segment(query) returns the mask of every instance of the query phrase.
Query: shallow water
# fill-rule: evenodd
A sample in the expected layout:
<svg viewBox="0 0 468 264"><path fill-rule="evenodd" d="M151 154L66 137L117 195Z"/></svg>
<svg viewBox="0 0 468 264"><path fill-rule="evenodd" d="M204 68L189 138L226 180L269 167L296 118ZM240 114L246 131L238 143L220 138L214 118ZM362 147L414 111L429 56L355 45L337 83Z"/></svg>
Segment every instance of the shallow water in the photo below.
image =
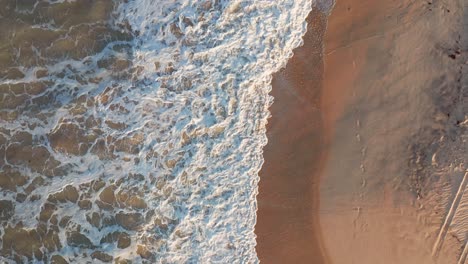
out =
<svg viewBox="0 0 468 264"><path fill-rule="evenodd" d="M271 74L284 65L295 47L299 46L306 28L305 19L311 7L311 1L187 1L9 1L0 4L0 183L1 259L7 262L50 262L55 263L97 261L165 263L257 263L254 232L258 171L263 162L262 149L266 142L265 125L272 99L269 95Z"/></svg>

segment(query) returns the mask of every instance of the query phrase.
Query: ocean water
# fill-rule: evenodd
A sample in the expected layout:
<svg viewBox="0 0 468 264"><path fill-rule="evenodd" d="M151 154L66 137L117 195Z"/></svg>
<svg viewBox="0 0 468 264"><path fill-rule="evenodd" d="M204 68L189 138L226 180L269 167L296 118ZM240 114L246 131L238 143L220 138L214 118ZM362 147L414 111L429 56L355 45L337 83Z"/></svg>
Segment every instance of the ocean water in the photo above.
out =
<svg viewBox="0 0 468 264"><path fill-rule="evenodd" d="M265 128L272 99L269 95L271 75L285 65L295 47L301 45L306 28L305 19L312 7L312 0L257 1L215 0L156 0L112 1L102 0L20 1L0 0L0 204L1 240L0 259L5 262L64 263L110 262L125 263L257 263L254 232L258 173L263 162L262 149L267 141Z"/></svg>

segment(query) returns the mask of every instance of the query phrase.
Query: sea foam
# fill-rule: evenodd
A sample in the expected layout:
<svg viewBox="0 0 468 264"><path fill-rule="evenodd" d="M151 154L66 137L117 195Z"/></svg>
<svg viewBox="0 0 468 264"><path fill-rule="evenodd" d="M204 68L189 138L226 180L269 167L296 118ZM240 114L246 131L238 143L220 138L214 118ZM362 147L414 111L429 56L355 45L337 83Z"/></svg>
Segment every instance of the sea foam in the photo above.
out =
<svg viewBox="0 0 468 264"><path fill-rule="evenodd" d="M254 228L257 208L256 201L258 174L263 162L262 149L267 142L265 127L273 99L270 95L272 74L284 66L295 48L301 45L306 29L306 18L312 7L311 0L259 1L239 1L143 0L123 2L116 7L112 23L131 31L134 36L131 40L121 39L109 42L100 53L83 58L50 62L46 67L52 84L46 91L54 93L57 107L53 114L34 117L35 127L24 125L33 122L29 115L3 125L11 133L28 132L49 154L53 169L41 184L35 184L31 194L39 197L35 200L15 205L12 225L20 223L25 228L39 228L45 208L53 207L52 213L67 220L57 231L62 247L56 247L59 254L69 260L78 262L95 258L96 249L115 258L162 263L257 263ZM46 172L18 163L15 169L38 178ZM117 234L117 241L124 234L131 238L131 245L126 247L115 246L108 234ZM37 81L32 69L21 80L8 81L8 85ZM83 213L83 200L91 203ZM5 199L15 200L13 194L4 194ZM77 190L78 199L69 196ZM76 141L78 147L67 145Z"/></svg>
<svg viewBox="0 0 468 264"><path fill-rule="evenodd" d="M137 96L142 99L141 109L169 117L165 123L155 120L152 115L139 121L143 124L151 124L152 136L161 140L157 150L167 149L178 161L176 168L157 172L171 174L177 183L186 173L195 184L173 184L176 200L166 205L170 208L177 207L180 214L171 216L181 220L177 227L191 235L183 240L171 239L170 246L162 258L172 261L180 261L236 263L256 262L254 233L258 172L263 162L262 149L266 143L265 128L272 98L268 95L271 89L270 83L272 74L280 69L292 55L293 49L302 44L302 37L306 30L305 19L311 8L311 1L135 1L119 8L120 19L127 20L133 30L138 32L134 47L134 63L143 69L139 77L150 90ZM166 103L170 103L171 108L160 108ZM186 141L183 135L189 135Z"/></svg>

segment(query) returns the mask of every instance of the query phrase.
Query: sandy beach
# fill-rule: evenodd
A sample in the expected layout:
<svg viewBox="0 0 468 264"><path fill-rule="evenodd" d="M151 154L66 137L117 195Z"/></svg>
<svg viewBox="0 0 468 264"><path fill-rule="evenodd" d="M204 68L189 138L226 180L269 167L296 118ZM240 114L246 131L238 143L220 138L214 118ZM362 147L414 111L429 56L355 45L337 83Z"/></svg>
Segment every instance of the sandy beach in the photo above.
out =
<svg viewBox="0 0 468 264"><path fill-rule="evenodd" d="M268 129L269 142L265 150L265 163L260 175L257 228L257 252L262 263L464 263L466 259L465 247L467 228L464 211L467 205L465 191L467 140L466 67L466 20L467 4L462 1L365 1L343 0L337 2L330 15L324 39L324 56L318 55L323 49L316 37L321 27L311 22L322 16L312 13L309 17L309 30L304 39L305 45L297 49L285 69L274 77L272 94L275 98ZM327 23L323 15L322 28Z"/></svg>

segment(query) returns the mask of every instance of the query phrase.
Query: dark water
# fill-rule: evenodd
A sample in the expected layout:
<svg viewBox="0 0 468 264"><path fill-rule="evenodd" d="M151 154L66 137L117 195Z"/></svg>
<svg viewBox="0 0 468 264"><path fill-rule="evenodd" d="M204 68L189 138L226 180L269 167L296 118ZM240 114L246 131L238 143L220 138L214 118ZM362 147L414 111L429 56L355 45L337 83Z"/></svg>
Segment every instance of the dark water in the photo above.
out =
<svg viewBox="0 0 468 264"><path fill-rule="evenodd" d="M112 157L114 148L122 148L128 152L134 146L130 143L113 145L110 139L104 137L100 127L102 121L90 115L84 115L86 109L96 107L95 95L104 93L104 87L99 88L99 83L105 76L96 72L104 70L110 75L120 78L129 77L131 73L128 60L115 58L114 54L128 54L130 45L124 43L132 39L123 26L111 22L114 2L105 0L99 1L75 1L60 3L56 1L28 1L0 0L0 7L0 199L1 242L0 259L7 262L18 263L31 262L64 263L88 259L107 261L114 259L118 263L127 263L125 259L109 255L99 250L104 247L128 248L133 243L126 228L132 230L144 217L139 213L115 215L101 212L103 207L110 212L116 207L144 208L147 204L136 194L121 190L118 195L114 195L115 184L107 183L98 178L75 185L66 185L70 179L59 180L79 167L79 157L89 151L94 152L101 159ZM91 232L65 212L72 204L81 208L78 212L86 219L88 226L101 230L105 228L109 230L96 245L85 233ZM97 207L90 198L103 189L108 191L101 193L101 203ZM87 57L102 53L106 48L110 50L99 58L86 61ZM64 110L66 114L57 119L57 114ZM115 44L109 49L109 43L119 41L120 45ZM59 191L53 191L61 185L66 187ZM137 249L144 253L144 245ZM119 123L108 125L118 127ZM69 156L75 159L62 159ZM85 92L94 90L94 94Z"/></svg>

